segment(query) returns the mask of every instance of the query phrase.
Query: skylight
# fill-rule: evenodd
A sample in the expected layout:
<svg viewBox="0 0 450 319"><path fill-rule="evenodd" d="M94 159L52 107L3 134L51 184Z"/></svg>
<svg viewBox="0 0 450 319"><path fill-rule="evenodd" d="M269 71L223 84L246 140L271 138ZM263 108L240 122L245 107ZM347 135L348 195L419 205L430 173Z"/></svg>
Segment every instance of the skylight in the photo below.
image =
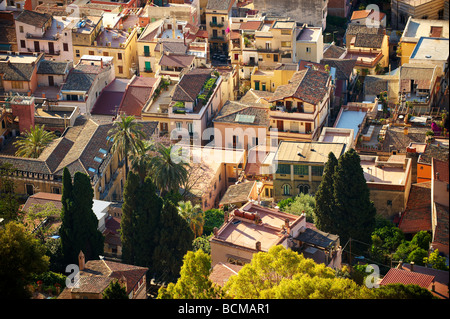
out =
<svg viewBox="0 0 450 319"><path fill-rule="evenodd" d="M100 147L99 152L105 155L109 152L108 151L102 148L101 149Z"/></svg>
<svg viewBox="0 0 450 319"><path fill-rule="evenodd" d="M248 115L238 114L235 119L235 122L252 123L253 123L255 119L255 115Z"/></svg>
<svg viewBox="0 0 450 319"><path fill-rule="evenodd" d="M97 172L97 170L91 167L90 168L89 166L88 171L95 173Z"/></svg>
<svg viewBox="0 0 450 319"><path fill-rule="evenodd" d="M103 160L100 158L96 156L95 158L94 156L94 160L99 163L102 163Z"/></svg>

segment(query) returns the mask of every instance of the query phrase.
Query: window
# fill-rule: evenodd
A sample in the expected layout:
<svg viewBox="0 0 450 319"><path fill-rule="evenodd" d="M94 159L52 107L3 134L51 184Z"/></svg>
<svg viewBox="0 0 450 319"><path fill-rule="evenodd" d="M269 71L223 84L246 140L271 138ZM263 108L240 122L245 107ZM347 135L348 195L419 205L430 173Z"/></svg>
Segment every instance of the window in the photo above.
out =
<svg viewBox="0 0 450 319"><path fill-rule="evenodd" d="M69 51L68 43L63 43L63 50L65 51Z"/></svg>
<svg viewBox="0 0 450 319"><path fill-rule="evenodd" d="M307 53L311 53L311 47L306 47L306 51Z"/></svg>
<svg viewBox="0 0 450 319"><path fill-rule="evenodd" d="M151 72L152 70L151 66L151 62L149 61L145 61L144 71L145 70L147 72Z"/></svg>
<svg viewBox="0 0 450 319"><path fill-rule="evenodd" d="M278 164L277 171L276 173L279 174L290 174L291 170L290 172L290 164Z"/></svg>
<svg viewBox="0 0 450 319"><path fill-rule="evenodd" d="M23 26L19 26L19 31L20 33L24 33L24 29Z"/></svg>
<svg viewBox="0 0 450 319"><path fill-rule="evenodd" d="M309 175L309 169L307 165L294 165L294 174L297 175Z"/></svg>
<svg viewBox="0 0 450 319"><path fill-rule="evenodd" d="M34 186L31 184L25 184L27 196L28 195L30 196L34 194Z"/></svg>
<svg viewBox="0 0 450 319"><path fill-rule="evenodd" d="M182 129L182 122L176 122L176 129L177 131L181 131Z"/></svg>
<svg viewBox="0 0 450 319"><path fill-rule="evenodd" d="M299 194L309 194L309 189L310 189L309 185L300 185L298 186L299 190Z"/></svg>
<svg viewBox="0 0 450 319"><path fill-rule="evenodd" d="M313 166L311 167L312 171L312 176L321 176L323 175L324 167L322 166Z"/></svg>
<svg viewBox="0 0 450 319"><path fill-rule="evenodd" d="M25 40L20 40L21 48L26 48L26 45Z"/></svg>
<svg viewBox="0 0 450 319"><path fill-rule="evenodd" d="M289 41L282 41L281 44L282 47L291 47L291 42Z"/></svg>
<svg viewBox="0 0 450 319"><path fill-rule="evenodd" d="M188 131L191 135L193 132L193 123L187 123Z"/></svg>
<svg viewBox="0 0 450 319"><path fill-rule="evenodd" d="M122 53L119 53L117 54L118 60L122 60Z"/></svg>
<svg viewBox="0 0 450 319"><path fill-rule="evenodd" d="M283 195L285 196L289 196L290 194L290 188L291 188L289 184L284 184L282 188L283 188Z"/></svg>
<svg viewBox="0 0 450 319"><path fill-rule="evenodd" d="M55 194L61 194L61 188L59 187L52 187L51 190L52 193Z"/></svg>
<svg viewBox="0 0 450 319"><path fill-rule="evenodd" d="M291 34L291 30L285 29L286 30L281 30L281 34L284 35L290 35Z"/></svg>
<svg viewBox="0 0 450 319"><path fill-rule="evenodd" d="M75 50L76 56L76 57L80 57L80 51L79 50Z"/></svg>
<svg viewBox="0 0 450 319"><path fill-rule="evenodd" d="M109 52L103 52L103 56L109 56Z"/></svg>
<svg viewBox="0 0 450 319"><path fill-rule="evenodd" d="M118 66L118 71L121 75L123 72L123 66Z"/></svg>
<svg viewBox="0 0 450 319"><path fill-rule="evenodd" d="M90 55L94 55L95 54L94 51L89 51L88 54Z"/></svg>

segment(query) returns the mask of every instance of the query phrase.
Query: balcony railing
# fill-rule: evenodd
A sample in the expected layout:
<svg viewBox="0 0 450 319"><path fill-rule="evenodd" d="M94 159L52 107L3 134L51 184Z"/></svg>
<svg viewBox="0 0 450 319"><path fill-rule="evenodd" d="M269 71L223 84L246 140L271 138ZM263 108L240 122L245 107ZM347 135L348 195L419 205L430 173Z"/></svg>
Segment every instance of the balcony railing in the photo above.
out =
<svg viewBox="0 0 450 319"><path fill-rule="evenodd" d="M222 28L224 25L225 24L211 21L210 24L211 27L215 27Z"/></svg>
<svg viewBox="0 0 450 319"><path fill-rule="evenodd" d="M215 35L217 36L212 35L210 40L214 40L212 41L216 40L223 41L226 39L222 36L219 36Z"/></svg>

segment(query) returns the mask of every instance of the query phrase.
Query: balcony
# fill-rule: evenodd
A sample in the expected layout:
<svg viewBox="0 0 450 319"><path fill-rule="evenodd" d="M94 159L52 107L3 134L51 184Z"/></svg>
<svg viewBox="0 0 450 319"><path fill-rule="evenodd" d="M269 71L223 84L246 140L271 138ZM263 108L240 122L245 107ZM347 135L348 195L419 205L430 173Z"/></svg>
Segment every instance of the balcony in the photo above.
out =
<svg viewBox="0 0 450 319"><path fill-rule="evenodd" d="M221 28L225 25L222 23L220 23L211 21L209 25L211 26L209 27L214 27Z"/></svg>
<svg viewBox="0 0 450 319"><path fill-rule="evenodd" d="M257 52L266 53L280 53L280 49L274 49L270 47L263 47L259 46L255 49L257 49Z"/></svg>
<svg viewBox="0 0 450 319"><path fill-rule="evenodd" d="M210 39L210 41L225 41L225 37L224 36L212 35Z"/></svg>
<svg viewBox="0 0 450 319"><path fill-rule="evenodd" d="M301 120L308 121L314 121L315 114L314 113L294 112L295 111L289 112L285 111L283 107L275 107L273 110L273 106L269 112L269 116L272 118L276 118L293 119L303 121Z"/></svg>

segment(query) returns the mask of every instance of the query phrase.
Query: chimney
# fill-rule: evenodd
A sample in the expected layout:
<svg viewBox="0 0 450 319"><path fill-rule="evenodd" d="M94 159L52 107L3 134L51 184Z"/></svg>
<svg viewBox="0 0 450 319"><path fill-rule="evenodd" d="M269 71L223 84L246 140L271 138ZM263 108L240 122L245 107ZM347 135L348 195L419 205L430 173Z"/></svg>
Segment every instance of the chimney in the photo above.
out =
<svg viewBox="0 0 450 319"><path fill-rule="evenodd" d="M84 270L85 264L85 257L82 251L80 249L80 252L78 256L79 265L79 269L80 271Z"/></svg>
<svg viewBox="0 0 450 319"><path fill-rule="evenodd" d="M213 230L214 236L217 236L218 232L218 228L216 227L214 227Z"/></svg>
<svg viewBox="0 0 450 319"><path fill-rule="evenodd" d="M402 269L402 266L403 262L404 261L400 260L398 265L397 268L398 269Z"/></svg>
<svg viewBox="0 0 450 319"><path fill-rule="evenodd" d="M413 272L414 272L414 263L412 260L410 263L410 271Z"/></svg>
<svg viewBox="0 0 450 319"><path fill-rule="evenodd" d="M228 211L225 211L224 214L224 222L227 223L229 219L229 215Z"/></svg>
<svg viewBox="0 0 450 319"><path fill-rule="evenodd" d="M257 241L255 245L257 251L261 251L261 242L259 241Z"/></svg>
<svg viewBox="0 0 450 319"><path fill-rule="evenodd" d="M286 218L285 221L285 227L287 231L288 234L290 231L290 223L288 218Z"/></svg>

